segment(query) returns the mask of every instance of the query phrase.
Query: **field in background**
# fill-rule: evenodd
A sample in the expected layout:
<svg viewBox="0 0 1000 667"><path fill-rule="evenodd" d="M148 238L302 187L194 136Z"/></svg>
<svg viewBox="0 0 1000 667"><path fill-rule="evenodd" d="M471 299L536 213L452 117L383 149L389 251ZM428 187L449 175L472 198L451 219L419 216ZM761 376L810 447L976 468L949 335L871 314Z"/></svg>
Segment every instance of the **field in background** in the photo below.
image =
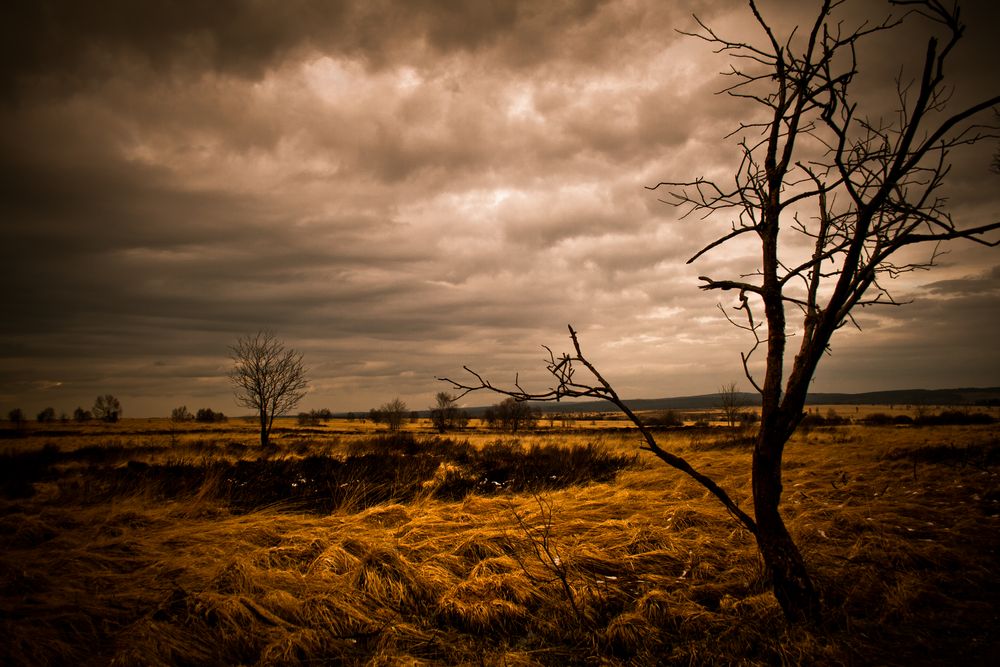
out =
<svg viewBox="0 0 1000 667"><path fill-rule="evenodd" d="M784 512L822 591L827 612L820 629L787 628L768 589L753 540L698 486L637 449L637 434L596 415L514 436L476 429L437 436L426 422L408 425L404 435L388 435L370 422L334 420L315 428L280 422L273 451L262 457L252 423L234 418L223 424L173 424L167 420L127 420L113 425L31 424L25 434L1 440L0 505L0 663L13 665L372 664L990 664L1000 652L997 572L1000 543L1000 443L995 426L813 426L795 437L786 454ZM746 434L705 427L661 430L657 436L728 489L743 507L750 506ZM839 416L852 417L852 408L834 407Z"/></svg>

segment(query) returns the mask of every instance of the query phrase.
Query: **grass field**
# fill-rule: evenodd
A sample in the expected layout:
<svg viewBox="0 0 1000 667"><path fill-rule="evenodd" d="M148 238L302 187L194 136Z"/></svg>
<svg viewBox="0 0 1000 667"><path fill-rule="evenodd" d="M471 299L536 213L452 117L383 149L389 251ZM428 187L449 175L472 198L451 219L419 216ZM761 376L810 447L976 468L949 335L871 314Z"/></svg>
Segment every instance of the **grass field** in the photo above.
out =
<svg viewBox="0 0 1000 667"><path fill-rule="evenodd" d="M814 428L796 436L786 453L784 513L822 592L826 614L820 628L787 627L768 587L754 541L703 489L639 450L636 433L596 418L570 429L546 428L515 436L475 430L438 437L422 424L390 437L369 423L340 421L301 429L289 422L275 434L275 449L262 457L251 424L238 420L206 427L155 420L127 420L110 426L38 425L0 441L0 642L0 665L586 664L672 664L987 665L999 655L1000 442L995 425L905 427L852 425ZM664 430L659 437L725 486L742 507L749 507L749 455L743 440L718 427Z"/></svg>

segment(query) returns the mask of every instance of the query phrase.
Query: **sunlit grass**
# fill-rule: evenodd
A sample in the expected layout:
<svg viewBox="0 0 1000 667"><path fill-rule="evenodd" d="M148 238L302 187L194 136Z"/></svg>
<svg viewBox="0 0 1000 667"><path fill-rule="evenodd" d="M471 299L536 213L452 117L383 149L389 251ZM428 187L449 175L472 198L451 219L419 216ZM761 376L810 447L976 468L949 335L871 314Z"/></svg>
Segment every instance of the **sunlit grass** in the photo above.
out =
<svg viewBox="0 0 1000 667"><path fill-rule="evenodd" d="M795 437L786 454L784 512L825 597L825 625L812 629L788 628L770 592L753 539L701 488L644 453L609 480L515 493L470 494L452 501L427 492L363 507L344 503L323 514L281 506L242 513L218 502L217 478L172 498L138 482L96 502L80 494L90 449L58 467L63 473L35 484L33 497L0 500L0 600L3 664L579 664L597 661L609 664L986 664L995 653L996 555L1000 542L997 435L990 426L913 428L847 426L815 429ZM129 460L147 463L256 460L252 427L229 424L206 433L193 428L171 443L151 425L13 442L9 452L56 443L63 453L95 446L116 449L102 465L127 469ZM750 506L749 451L718 428L663 431L664 440L727 488L742 507ZM638 440L633 432L541 431L512 436L478 431L458 436L477 449L516 439L521 447L601 445L609 453L635 454ZM275 463L315 455L343 456L370 446L363 432L327 424L326 433L279 433Z"/></svg>

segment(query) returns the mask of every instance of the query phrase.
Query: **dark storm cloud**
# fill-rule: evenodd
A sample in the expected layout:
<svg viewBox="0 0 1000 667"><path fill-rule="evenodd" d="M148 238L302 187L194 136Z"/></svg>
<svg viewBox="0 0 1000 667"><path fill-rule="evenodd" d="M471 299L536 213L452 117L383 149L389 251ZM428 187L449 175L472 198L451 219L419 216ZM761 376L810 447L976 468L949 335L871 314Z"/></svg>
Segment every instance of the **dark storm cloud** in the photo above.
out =
<svg viewBox="0 0 1000 667"><path fill-rule="evenodd" d="M399 394L419 408L437 391L433 378L470 364L498 377L545 381L539 362L542 343L561 348L569 321L584 334L586 347L631 396L709 391L740 374L738 351L748 344L717 312L715 300L696 289L698 274L755 269L754 254L738 247L683 264L727 222L683 221L644 187L663 179L726 174L738 156L727 135L746 111L740 101L717 95L727 60L673 30L693 28L692 12L732 34L747 34L747 12L738 2L567 1L261 2L66 2L16 3L0 28L0 199L2 279L10 285L0 330L0 404L71 410L105 390L122 393L129 414L160 414L196 398L231 413L226 382L227 346L239 334L268 327L305 353L312 372L311 407L366 408ZM957 249L930 284L904 283L903 290L921 296L910 317L996 328L995 259L979 250ZM926 354L933 345L920 331L933 329L946 345L968 345L958 328L917 327L887 314L843 346L866 358L891 345L901 364ZM991 220L996 211L995 178L970 160L956 163L950 191L957 220ZM971 66L990 42L978 38L954 75L959 88L983 92L996 78ZM827 376L856 388L881 388L885 371L836 365ZM762 2L765 14L791 20L799 3ZM884 60L888 69L909 43L895 38ZM974 4L969 32L985 22L987 9ZM878 96L886 84L868 81L865 91ZM989 164L988 146L974 158Z"/></svg>
<svg viewBox="0 0 1000 667"><path fill-rule="evenodd" d="M501 43L520 64L527 65L552 54L551 33L585 21L601 3L591 0L546 3L421 0L406 2L303 0L272 2L157 0L139 3L124 0L83 3L72 0L38 0L6 8L1 79L5 90L47 79L64 90L120 75L123 61L164 76L184 76L204 69L251 80L262 77L269 69L308 50L355 55L376 67L426 43L434 51L474 50Z"/></svg>

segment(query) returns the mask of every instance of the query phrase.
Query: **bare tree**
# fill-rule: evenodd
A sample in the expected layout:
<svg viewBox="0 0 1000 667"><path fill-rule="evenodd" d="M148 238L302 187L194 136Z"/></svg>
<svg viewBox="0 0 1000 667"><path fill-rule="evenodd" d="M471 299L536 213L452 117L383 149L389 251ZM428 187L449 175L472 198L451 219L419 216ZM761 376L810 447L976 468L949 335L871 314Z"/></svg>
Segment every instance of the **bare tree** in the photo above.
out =
<svg viewBox="0 0 1000 667"><path fill-rule="evenodd" d="M443 433L458 426L461 418L461 412L456 404L456 398L448 392L438 392L435 397L435 406L431 408L430 413L432 423L439 433Z"/></svg>
<svg viewBox="0 0 1000 667"><path fill-rule="evenodd" d="M108 422L117 422L123 414L123 411L119 400L113 395L109 394L100 395L95 399L95 403L92 409L93 417Z"/></svg>
<svg viewBox="0 0 1000 667"><path fill-rule="evenodd" d="M702 289L736 292L738 318L726 315L753 338L742 358L745 375L762 397L761 421L752 456L753 519L739 508L725 492L681 458L661 448L611 386L582 354L575 330L569 329L575 353L551 356L548 368L558 382L551 390L533 394L522 389L502 390L471 370L475 383L448 382L466 391L489 388L519 400L555 400L573 395L603 398L617 405L642 432L646 449L707 487L755 537L779 603L790 622L815 621L820 613L819 597L799 551L780 515L783 449L800 421L810 381L835 331L852 322L855 307L897 303L886 288L885 280L934 265L941 242L963 238L990 246L999 244L986 235L1000 227L1000 223L961 227L947 212L942 190L953 149L996 137L996 128L976 123L981 114L1000 103L1000 94L954 111L947 106L953 92L945 84L945 65L964 32L957 5L948 9L940 0L898 0L905 14L847 30L837 12L842 1L824 0L807 32L779 36L752 0L748 4L762 37L762 45L726 39L698 20L699 31L691 34L735 60L725 92L745 102L754 121L739 126L740 161L731 184L702 179L657 184L670 193L665 201L703 220L719 213L734 216L728 229L694 255L689 262L720 246L750 239L760 249L758 270L729 280L702 276ZM897 111L889 117L863 113L851 87L858 72L857 46L908 21L926 21L944 37L928 37L915 81L897 78ZM784 364L789 316L801 317L799 350L789 368ZM765 353L763 378L755 377L749 361L761 350ZM921 246L931 248L923 260L900 252ZM574 375L581 366L593 377L585 382Z"/></svg>
<svg viewBox="0 0 1000 667"><path fill-rule="evenodd" d="M723 414L724 419L730 429L734 428L740 420L740 413L744 403L743 397L739 391L735 382L731 382L720 387L718 394L719 402L719 406Z"/></svg>
<svg viewBox="0 0 1000 667"><path fill-rule="evenodd" d="M261 446L266 447L269 443L269 437L275 418L292 410L306 394L307 383L306 374L301 354L291 349L286 349L283 343L271 332L261 331L255 334L239 338L236 344L230 347L231 355L234 365L229 376L234 388L234 393L238 404L256 411L259 419Z"/></svg>
<svg viewBox="0 0 1000 667"><path fill-rule="evenodd" d="M390 431L399 431L406 419L409 413L406 403L397 397L381 406L378 411L381 416L381 420L386 423Z"/></svg>
<svg viewBox="0 0 1000 667"><path fill-rule="evenodd" d="M538 414L530 405L509 397L493 407L495 411L497 425L504 430L515 433L525 427L530 427L537 420Z"/></svg>
<svg viewBox="0 0 1000 667"><path fill-rule="evenodd" d="M188 422L193 420L194 416L191 414L186 406L180 406L173 409L171 413L171 422Z"/></svg>
<svg viewBox="0 0 1000 667"><path fill-rule="evenodd" d="M24 411L20 408L13 408L8 413L8 418L15 430L19 430L23 427L26 420Z"/></svg>

